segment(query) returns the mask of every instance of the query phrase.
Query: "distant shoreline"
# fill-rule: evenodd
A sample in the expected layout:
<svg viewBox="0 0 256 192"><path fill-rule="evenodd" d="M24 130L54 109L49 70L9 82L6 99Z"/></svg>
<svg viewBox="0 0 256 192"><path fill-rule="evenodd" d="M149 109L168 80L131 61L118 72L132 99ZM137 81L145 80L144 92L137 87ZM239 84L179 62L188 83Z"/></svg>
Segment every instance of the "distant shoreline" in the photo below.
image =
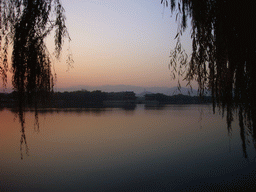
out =
<svg viewBox="0 0 256 192"><path fill-rule="evenodd" d="M186 95L197 96L198 94L197 87L192 88L192 89L188 87L182 87L178 88L177 86L170 87L166 86L146 86L126 85L121 84L117 85L106 85L94 86L80 85L63 88L54 87L54 92L75 92L81 90L91 91L100 90L103 92L120 92L131 91L135 93L137 97L146 93L152 94L161 93L170 96L176 95L182 93L180 94ZM8 88L4 90L3 89L0 91L0 95L2 93L11 93L13 90L10 88ZM209 96L209 95L210 94L206 95Z"/></svg>
<svg viewBox="0 0 256 192"><path fill-rule="evenodd" d="M109 107L121 107L134 108L138 104L156 105L177 104L203 104L212 103L210 96L201 96L203 97L195 96L190 96L181 94L170 96L159 93L153 94L153 93L138 97L133 91L117 92L103 92L99 90L95 91L91 91L80 90L82 91L66 92L60 92L52 93L51 98L48 103L43 105L39 103L38 108L87 108L94 107L92 108ZM18 100L16 91L11 93L0 93L0 107L14 108Z"/></svg>

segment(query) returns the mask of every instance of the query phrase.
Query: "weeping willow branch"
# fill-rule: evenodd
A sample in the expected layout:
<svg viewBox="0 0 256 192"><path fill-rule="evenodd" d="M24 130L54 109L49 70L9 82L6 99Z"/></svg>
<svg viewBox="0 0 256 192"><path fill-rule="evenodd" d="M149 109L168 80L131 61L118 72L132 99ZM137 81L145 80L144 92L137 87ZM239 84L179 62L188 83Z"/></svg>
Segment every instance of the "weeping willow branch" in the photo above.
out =
<svg viewBox="0 0 256 192"><path fill-rule="evenodd" d="M255 100L256 94L254 90L256 86L255 63L256 65L256 38L254 30L251 29L255 22L255 1L223 0L160 0L164 7L170 7L172 13L176 13L176 19L179 25L176 38L177 44L171 54L170 69L189 83L194 80L197 81L200 95L204 94L205 90L210 90L212 95L213 105L213 110L217 106L227 113L227 121L229 129L231 128L231 123L233 119L233 111L238 109L239 113L239 119L243 121L243 125L246 124L251 131L256 145L256 115L255 110L256 104ZM192 30L191 34L192 44L192 53L191 58L188 62L186 55L181 48L180 38L182 34L187 27L187 21L190 17Z"/></svg>
<svg viewBox="0 0 256 192"><path fill-rule="evenodd" d="M65 23L64 9L59 0L7 0L3 1L1 0L0 5L1 9L0 14L0 31L1 53L0 74L5 87L7 82L8 63L11 63L11 71L13 75L12 80L14 91L18 91L20 105L27 102L30 103L46 98L45 96L52 91L54 83L51 68L52 68L50 56L44 41L47 36L54 30L55 34L54 38L56 57L58 60L65 37L69 37ZM8 48L10 45L12 49L11 61L8 61ZM73 60L69 58L69 63Z"/></svg>

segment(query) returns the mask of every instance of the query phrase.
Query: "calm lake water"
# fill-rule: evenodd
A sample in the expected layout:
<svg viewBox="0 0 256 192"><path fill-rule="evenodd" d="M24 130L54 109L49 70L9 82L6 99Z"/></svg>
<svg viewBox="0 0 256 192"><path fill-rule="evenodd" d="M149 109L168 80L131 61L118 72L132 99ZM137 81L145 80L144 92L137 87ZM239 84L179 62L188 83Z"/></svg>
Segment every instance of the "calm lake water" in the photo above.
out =
<svg viewBox="0 0 256 192"><path fill-rule="evenodd" d="M233 191L246 189L255 181L256 155L252 142L247 147L248 159L244 158L238 120L234 120L232 124L232 134L228 134L225 118L217 114L213 115L211 105L168 105L164 107L147 107L139 105L133 110L126 110L117 108L76 110L72 109L66 111L52 112L46 111L39 114L39 130L35 125L34 112L26 112L25 134L27 144L21 142L21 126L17 117L14 113L7 109L0 111L1 122L0 127L0 191L131 191ZM247 141L251 141L250 135Z"/></svg>

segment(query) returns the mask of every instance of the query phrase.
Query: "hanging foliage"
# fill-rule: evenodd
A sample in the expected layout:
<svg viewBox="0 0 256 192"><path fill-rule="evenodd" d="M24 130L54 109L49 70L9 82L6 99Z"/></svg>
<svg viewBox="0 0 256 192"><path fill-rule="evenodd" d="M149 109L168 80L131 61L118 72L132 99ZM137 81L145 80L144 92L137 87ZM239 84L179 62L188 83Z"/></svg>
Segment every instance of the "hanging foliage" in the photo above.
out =
<svg viewBox="0 0 256 192"><path fill-rule="evenodd" d="M51 60L44 39L55 29L55 43L56 57L59 58L60 53L62 46L64 37L68 36L65 21L64 10L59 0L0 0L0 43L1 55L0 72L4 86L6 86L7 80L8 63L11 63L11 72L13 73L12 82L14 90L18 92L20 104L27 102L33 102L40 99L45 98L45 94L51 92L53 87L53 75L51 69ZM11 46L12 53L11 57L11 61L8 61L8 47Z"/></svg>
<svg viewBox="0 0 256 192"><path fill-rule="evenodd" d="M170 7L172 12L176 14L176 18L179 25L176 38L177 42L175 49L171 53L171 59L170 66L173 70L174 75L178 73L190 84L193 80L197 81L200 94L204 94L206 89L212 93L213 106L214 112L217 105L224 113L226 110L227 116L228 129L231 130L231 123L233 119L233 112L238 110L241 130L241 137L244 144L246 139L242 135L245 135L243 126L246 125L250 129L246 130L251 133L256 142L255 107L256 92L254 90L256 86L255 64L256 60L256 36L253 27L256 22L254 9L255 5L255 1L225 0L160 0L165 7ZM192 55L190 60L188 60L181 46L180 39L182 34L187 27L187 19L191 20Z"/></svg>

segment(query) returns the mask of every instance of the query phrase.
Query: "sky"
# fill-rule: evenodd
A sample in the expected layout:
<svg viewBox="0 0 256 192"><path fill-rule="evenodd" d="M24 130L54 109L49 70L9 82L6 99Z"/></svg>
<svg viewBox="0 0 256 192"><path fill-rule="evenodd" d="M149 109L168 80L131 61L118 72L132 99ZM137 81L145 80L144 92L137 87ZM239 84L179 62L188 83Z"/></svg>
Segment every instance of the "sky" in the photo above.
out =
<svg viewBox="0 0 256 192"><path fill-rule="evenodd" d="M164 8L160 0L72 0L61 0L62 4L65 9L66 23L71 39L70 46L66 40L64 45L60 61L54 60L53 65L57 78L55 84L55 89L81 85L87 86L116 85L122 84L127 85L133 85L147 87L153 86L168 87L173 87L177 85L171 78L168 66L170 62L170 51L174 48L176 41L174 38L177 32L177 24L175 21L175 15L171 15L169 8ZM70 47L74 62L71 69L66 63L67 50ZM185 35L183 45L189 54L191 44L190 39ZM52 37L48 37L47 44L51 54L54 50L53 41ZM189 34L189 29L186 33ZM9 86L11 84L9 79Z"/></svg>

